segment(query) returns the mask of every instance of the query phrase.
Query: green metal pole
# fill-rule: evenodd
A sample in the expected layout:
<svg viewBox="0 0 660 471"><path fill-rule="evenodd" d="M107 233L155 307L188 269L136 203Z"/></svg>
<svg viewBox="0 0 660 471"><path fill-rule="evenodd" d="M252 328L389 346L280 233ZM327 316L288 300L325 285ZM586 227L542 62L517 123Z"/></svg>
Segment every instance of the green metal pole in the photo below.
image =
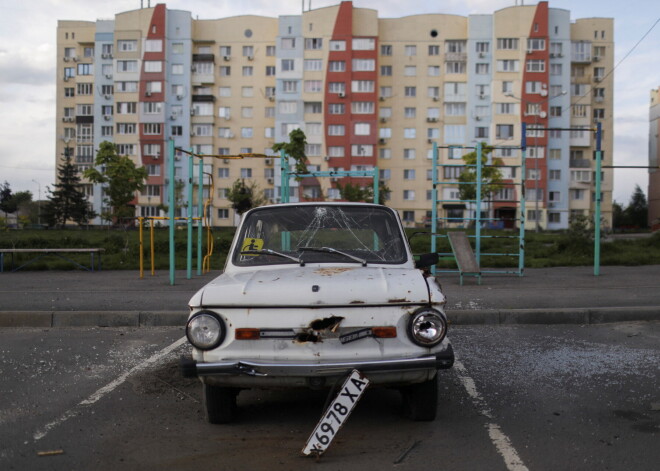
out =
<svg viewBox="0 0 660 471"><path fill-rule="evenodd" d="M520 201L519 238L519 276L522 276L524 271L525 255L525 195L526 173L526 123L522 123L521 150L521 165L520 188Z"/></svg>
<svg viewBox="0 0 660 471"><path fill-rule="evenodd" d="M189 180L187 196L188 200L187 211L187 264L186 263L187 271L187 279L192 279L192 219L193 197L193 181L194 158L192 155L188 155L188 170Z"/></svg>
<svg viewBox="0 0 660 471"><path fill-rule="evenodd" d="M433 141L432 168L432 220L431 224L432 228L431 243L431 252L436 254L437 248L437 243L435 234L437 233L437 202L438 198L437 191L437 185L438 177L437 173L438 163L438 147L437 142ZM432 275L435 275L436 269L435 263L431 268Z"/></svg>
<svg viewBox="0 0 660 471"><path fill-rule="evenodd" d="M475 230L476 242L476 250L475 248L477 262L480 267L481 263L480 261L481 249L481 216L482 186L482 143L478 142L476 147L477 157L477 166L476 189L476 215L475 220L476 226Z"/></svg>
<svg viewBox="0 0 660 471"><path fill-rule="evenodd" d="M594 222L594 275L599 277L600 271L600 246L601 224L601 176L602 166L601 143L602 127L600 122L598 122L596 132L596 178L595 199L596 207L595 207Z"/></svg>
<svg viewBox="0 0 660 471"><path fill-rule="evenodd" d="M169 196L169 252L170 282L171 286L175 284L175 223L175 183L174 179L175 173L175 169L174 165L175 159L174 139L170 139L169 144L169 160L168 164L169 184L168 190Z"/></svg>
<svg viewBox="0 0 660 471"><path fill-rule="evenodd" d="M289 203L289 193L288 188L289 182L288 163L285 152L286 151L282 150L280 152L281 176L281 196L280 201L283 203Z"/></svg>
<svg viewBox="0 0 660 471"><path fill-rule="evenodd" d="M203 175L204 161L202 157L199 161L199 169L198 171L200 184L198 190L198 233L197 256L197 274L200 275L202 274L202 244L203 238L202 234L203 218L204 217L203 210L203 204L202 200L203 196L203 188L202 184L203 180Z"/></svg>
<svg viewBox="0 0 660 471"><path fill-rule="evenodd" d="M373 186L374 202L375 204L379 204L379 170L378 166L375 166L373 170Z"/></svg>

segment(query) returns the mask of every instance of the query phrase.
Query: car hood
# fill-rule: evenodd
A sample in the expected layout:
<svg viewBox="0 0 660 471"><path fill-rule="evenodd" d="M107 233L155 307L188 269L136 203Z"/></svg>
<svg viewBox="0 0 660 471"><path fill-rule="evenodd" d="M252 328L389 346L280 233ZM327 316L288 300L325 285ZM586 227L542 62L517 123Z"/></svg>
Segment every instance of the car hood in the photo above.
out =
<svg viewBox="0 0 660 471"><path fill-rule="evenodd" d="M190 300L190 307L203 307L226 306L234 307L273 306L347 306L401 304L429 304L429 289L421 271L416 269L402 268L329 266L307 266L294 268L248 271L222 274L204 287Z"/></svg>

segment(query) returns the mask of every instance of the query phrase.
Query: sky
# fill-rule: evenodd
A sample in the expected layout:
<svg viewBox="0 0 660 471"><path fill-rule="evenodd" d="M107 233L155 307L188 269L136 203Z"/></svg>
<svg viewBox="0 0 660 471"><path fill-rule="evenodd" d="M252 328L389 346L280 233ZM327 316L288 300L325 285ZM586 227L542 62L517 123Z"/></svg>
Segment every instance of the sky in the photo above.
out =
<svg viewBox="0 0 660 471"><path fill-rule="evenodd" d="M35 0L23 2L0 0L0 183L8 181L13 192L29 190L35 199L47 197L47 189L55 180L55 161L56 29L58 20L82 20L113 19L116 13L147 7L149 0L114 0L110 2L83 0ZM571 11L571 19L598 17L615 18L614 165L648 166L649 105L651 89L660 87L660 23L660 5L657 0L549 0L549 8L561 8ZM534 5L537 0L352 0L355 7L377 9L381 18L433 13L465 15L474 14L490 14L499 9L519 4ZM303 0L233 0L171 0L165 2L168 8L190 11L195 19L213 19L247 14L274 17L282 15L299 15L302 10ZM626 206L637 184L647 194L648 174L647 169L615 169L613 199ZM305 9L314 9L337 4L341 0L304 0ZM151 0L151 6L155 6L157 0Z"/></svg>

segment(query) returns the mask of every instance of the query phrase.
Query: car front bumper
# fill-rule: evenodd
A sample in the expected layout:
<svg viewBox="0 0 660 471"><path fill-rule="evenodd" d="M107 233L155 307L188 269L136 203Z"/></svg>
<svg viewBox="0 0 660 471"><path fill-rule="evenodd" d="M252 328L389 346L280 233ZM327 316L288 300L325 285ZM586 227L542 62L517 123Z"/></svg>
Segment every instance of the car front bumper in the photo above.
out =
<svg viewBox="0 0 660 471"><path fill-rule="evenodd" d="M347 373L354 369L364 372L396 372L420 370L435 370L452 368L454 361L454 353L450 343L445 350L434 354L411 358L380 360L308 362L286 362L251 360L231 360L216 362L198 362L189 358L181 358L180 366L183 377L200 377L220 375L243 375L261 377L318 377L335 376Z"/></svg>

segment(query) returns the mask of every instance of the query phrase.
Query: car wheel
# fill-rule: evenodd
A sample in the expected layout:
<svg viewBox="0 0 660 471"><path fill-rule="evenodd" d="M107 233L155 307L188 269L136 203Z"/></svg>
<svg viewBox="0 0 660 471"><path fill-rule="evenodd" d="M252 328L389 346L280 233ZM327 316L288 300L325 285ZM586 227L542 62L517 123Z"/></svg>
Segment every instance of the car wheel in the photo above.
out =
<svg viewBox="0 0 660 471"><path fill-rule="evenodd" d="M237 409L236 402L237 390L232 388L221 387L203 384L203 397L205 405L207 419L210 424L223 424L232 422L235 418Z"/></svg>
<svg viewBox="0 0 660 471"><path fill-rule="evenodd" d="M432 380L416 384L409 386L402 390L403 406L405 415L412 420L417 421L432 421L436 418L438 397L438 380L436 375Z"/></svg>

